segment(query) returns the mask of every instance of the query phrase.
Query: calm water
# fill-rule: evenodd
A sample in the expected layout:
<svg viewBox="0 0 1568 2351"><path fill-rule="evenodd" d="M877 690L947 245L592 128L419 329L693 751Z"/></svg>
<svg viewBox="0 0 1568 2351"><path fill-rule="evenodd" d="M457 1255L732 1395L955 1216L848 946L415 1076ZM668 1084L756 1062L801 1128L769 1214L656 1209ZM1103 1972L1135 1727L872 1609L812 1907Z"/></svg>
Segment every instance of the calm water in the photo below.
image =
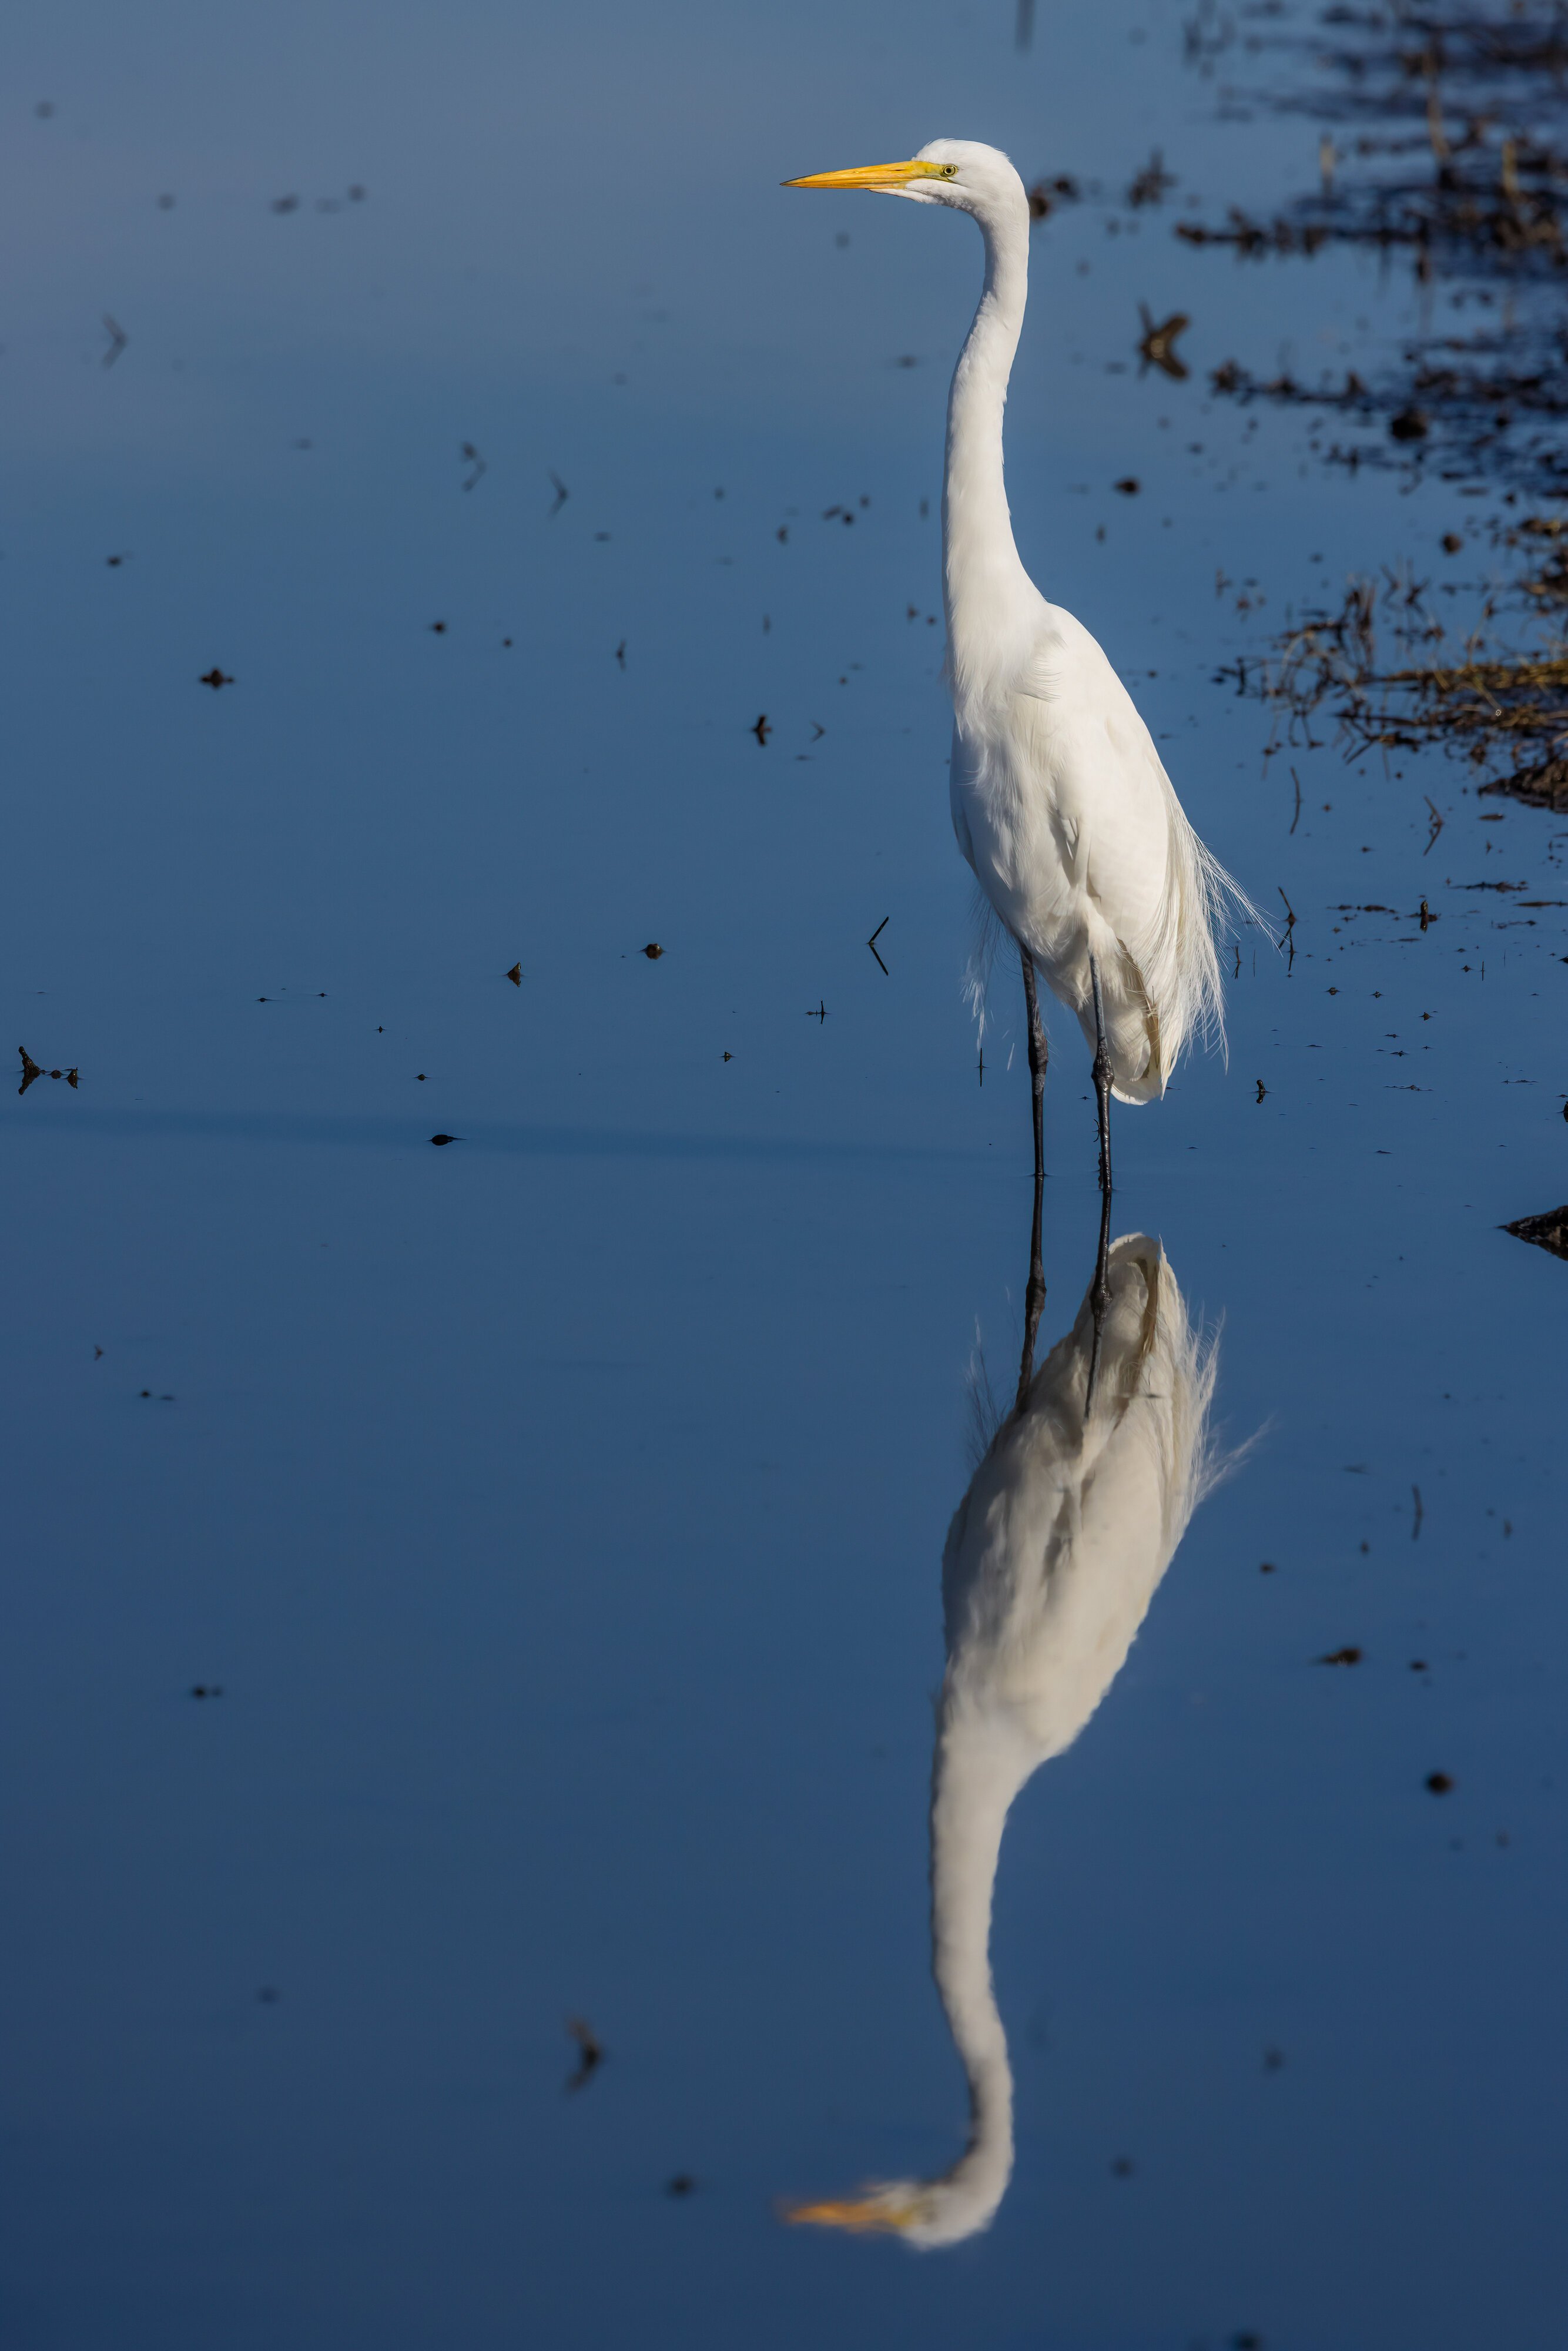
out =
<svg viewBox="0 0 1568 2351"><path fill-rule="evenodd" d="M1568 1196L1567 908L1560 821L1473 798L1455 766L1264 758L1268 716L1212 676L1291 603L1484 520L1489 504L1310 465L1305 420L1211 404L1218 363L1380 366L1421 318L1402 281L1345 258L1245 272L1120 201L1153 146L1212 216L1311 181L1312 122L1218 121L1169 5L1046 10L1021 59L1009 4L633 9L292 5L220 12L27 0L5 42L3 585L9 744L1 1035L50 1070L0 1113L10 1238L0 1360L9 1447L4 1734L6 2065L0 2332L8 2351L434 2351L434 2346L933 2346L1459 2351L1563 2340L1562 1332L1568 1269L1497 1228ZM1118 1124L1115 1232L1218 1348L1215 1428L1244 1454L1159 1573L1188 1450L1106 1451L1069 1565L1084 1608L1038 1672L1062 1752L1022 1754L997 1871L991 1952L1017 2142L989 2226L939 2252L780 2224L785 2205L945 2173L966 2146L966 2082L931 1976L928 1824L946 1531L971 1479L973 1395L1015 1380L1028 1247L1029 1148L1016 975L998 973L982 1078L960 989L967 898L947 819L936 511L946 381L979 269L972 228L910 207L778 192L789 173L902 154L946 131L1102 186L1036 230L1034 294L1009 423L1019 546L1133 683L1196 823L1260 904L1298 913L1292 966L1248 934L1231 988L1231 1049ZM1079 1315L1098 1218L1087 1060L1061 1019L1049 1087L1044 1360ZM1137 304L1191 313L1186 383L1136 371ZM1038 1459L1075 1491L1088 1441L1064 1405ZM1181 1418L1166 1359L1133 1352L1128 1389ZM956 1911L984 1958L984 1840ZM605 2053L575 2093L572 2015ZM955 1669L1002 1703L959 1630Z"/></svg>

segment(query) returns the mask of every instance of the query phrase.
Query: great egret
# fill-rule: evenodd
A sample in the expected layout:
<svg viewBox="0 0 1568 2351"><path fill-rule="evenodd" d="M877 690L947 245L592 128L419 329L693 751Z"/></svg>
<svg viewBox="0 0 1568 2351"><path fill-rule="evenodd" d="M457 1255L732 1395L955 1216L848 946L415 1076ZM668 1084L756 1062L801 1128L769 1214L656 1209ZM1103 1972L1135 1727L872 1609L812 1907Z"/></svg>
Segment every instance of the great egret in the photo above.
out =
<svg viewBox="0 0 1568 2351"><path fill-rule="evenodd" d="M992 1440L953 1520L944 1550L943 1585L947 1656L936 1743L931 1806L931 1923L934 1975L968 2084L971 2129L965 2155L939 2179L879 2183L853 2199L799 2204L785 2218L857 2231L892 2231L919 2249L953 2243L988 2226L1005 2193L1013 2165L1011 2073L988 1956L993 1887L1008 1810L1034 1771L1076 1740L1120 1670L1197 1504L1214 1475L1207 1427L1215 1374L1214 1351L1194 1336L1176 1280L1157 1241L1133 1234L1105 1251L1107 1303L1097 1310L1098 1270L1071 1332L1057 1345Z"/></svg>
<svg viewBox="0 0 1568 2351"><path fill-rule="evenodd" d="M1036 994L1036 971L1078 1020L1093 1052L1102 1190L1111 1190L1109 1096L1134 1104L1158 1098L1194 1029L1222 1038L1222 983L1213 932L1228 897L1251 920L1255 912L1191 830L1143 719L1099 643L1073 616L1039 593L1014 546L1004 480L1003 412L1027 297L1030 210L1020 177L1003 152L984 144L942 138L904 162L820 173L785 183L788 187L876 191L971 214L985 237L985 289L955 371L948 402L943 510L946 670L955 710L950 804L958 843L989 906L1020 952L1028 1018L1037 1193L1043 1169L1042 1101L1047 1050Z"/></svg>

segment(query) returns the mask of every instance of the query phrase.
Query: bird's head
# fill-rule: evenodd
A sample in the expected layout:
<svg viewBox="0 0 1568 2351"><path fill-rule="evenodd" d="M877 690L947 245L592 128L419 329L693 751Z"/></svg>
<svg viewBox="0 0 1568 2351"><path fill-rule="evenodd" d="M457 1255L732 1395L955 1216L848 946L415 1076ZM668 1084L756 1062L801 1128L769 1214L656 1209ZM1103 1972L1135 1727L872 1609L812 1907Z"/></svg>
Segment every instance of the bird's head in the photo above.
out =
<svg viewBox="0 0 1568 2351"><path fill-rule="evenodd" d="M1014 2159L1009 2108L992 2101L989 2119L977 2119L969 2147L956 2165L940 2178L871 2183L858 2196L784 2206L779 2216L789 2223L826 2227L861 2235L891 2234L914 2250L926 2251L955 2244L988 2227L1008 2187Z"/></svg>
<svg viewBox="0 0 1568 2351"><path fill-rule="evenodd" d="M943 204L975 214L981 222L1020 208L1027 217L1027 198L1018 173L1005 153L983 143L940 138L928 143L911 160L819 173L787 182L785 186L825 190L861 190L895 194L918 203Z"/></svg>

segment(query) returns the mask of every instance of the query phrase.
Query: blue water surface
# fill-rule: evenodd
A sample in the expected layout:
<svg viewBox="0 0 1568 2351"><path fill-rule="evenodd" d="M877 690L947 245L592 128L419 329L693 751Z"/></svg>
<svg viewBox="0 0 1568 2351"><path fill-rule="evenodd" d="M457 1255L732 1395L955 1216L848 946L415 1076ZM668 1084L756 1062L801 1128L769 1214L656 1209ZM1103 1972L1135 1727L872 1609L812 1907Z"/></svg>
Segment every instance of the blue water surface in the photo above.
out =
<svg viewBox="0 0 1568 2351"><path fill-rule="evenodd" d="M46 1073L0 1109L7 1238L0 1392L9 1439L3 1723L6 2042L0 2339L13 2351L395 2351L976 2345L1071 2351L1458 2351L1563 2341L1563 1266L1498 1228L1568 1196L1564 830L1432 754L1347 768L1333 743L1267 756L1270 716L1214 674L1287 609L1399 558L1482 585L1487 499L1318 466L1301 416L1217 403L1215 366L1383 365L1423 313L1406 279L1346 256L1249 270L1171 236L1179 205L1277 202L1312 179L1316 127L1217 107L1166 0L1042 8L1024 55L1009 2L564 8L287 0L267 9L19 0L3 63L5 452L0 528L9 747L0 1043ZM785 2223L789 2204L946 2171L966 2144L966 2086L929 1972L927 1826L945 1533L969 1480L975 1398L1012 1393L1028 1268L1030 1160L1017 973L998 967L983 1051L960 989L970 918L948 818L936 520L945 384L979 277L969 225L908 206L779 191L789 174L904 154L936 134L981 137L1085 192L1042 222L1008 429L1017 535L1036 578L1093 628L1137 694L1195 823L1295 948L1249 930L1229 947L1230 1051L1186 1064L1163 1106L1118 1115L1115 1232L1152 1234L1219 1353L1215 1426L1239 1460L1200 1507L1102 1705L1016 1801L997 1871L992 1959L1015 2091L1016 2167L991 2226L941 2252ZM1079 1314L1097 1233L1092 1097L1082 1040L1058 1018L1048 1091L1043 1354ZM1137 369L1138 305L1189 312L1185 382ZM1157 146L1179 184L1165 208L1130 212L1124 188ZM604 2053L578 2089L575 2017Z"/></svg>

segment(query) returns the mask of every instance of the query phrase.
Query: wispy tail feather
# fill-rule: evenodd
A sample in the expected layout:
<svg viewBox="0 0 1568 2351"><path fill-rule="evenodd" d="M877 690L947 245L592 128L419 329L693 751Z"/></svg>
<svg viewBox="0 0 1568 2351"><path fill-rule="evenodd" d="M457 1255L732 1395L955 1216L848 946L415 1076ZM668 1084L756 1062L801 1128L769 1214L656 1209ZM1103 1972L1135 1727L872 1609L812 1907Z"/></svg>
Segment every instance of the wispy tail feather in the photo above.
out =
<svg viewBox="0 0 1568 2351"><path fill-rule="evenodd" d="M1223 981L1218 943L1234 924L1256 925L1274 945L1274 932L1248 896L1197 835L1166 778L1172 876L1176 886L1167 893L1154 935L1134 951L1147 994L1159 1013L1161 1075L1167 1079L1194 1031L1208 1046L1226 1055Z"/></svg>
<svg viewBox="0 0 1568 2351"><path fill-rule="evenodd" d="M1005 928L988 899L977 883L973 890L970 913L971 946L962 981L962 992L977 1025L977 1041L983 1045L988 1019L988 987L998 947Z"/></svg>

